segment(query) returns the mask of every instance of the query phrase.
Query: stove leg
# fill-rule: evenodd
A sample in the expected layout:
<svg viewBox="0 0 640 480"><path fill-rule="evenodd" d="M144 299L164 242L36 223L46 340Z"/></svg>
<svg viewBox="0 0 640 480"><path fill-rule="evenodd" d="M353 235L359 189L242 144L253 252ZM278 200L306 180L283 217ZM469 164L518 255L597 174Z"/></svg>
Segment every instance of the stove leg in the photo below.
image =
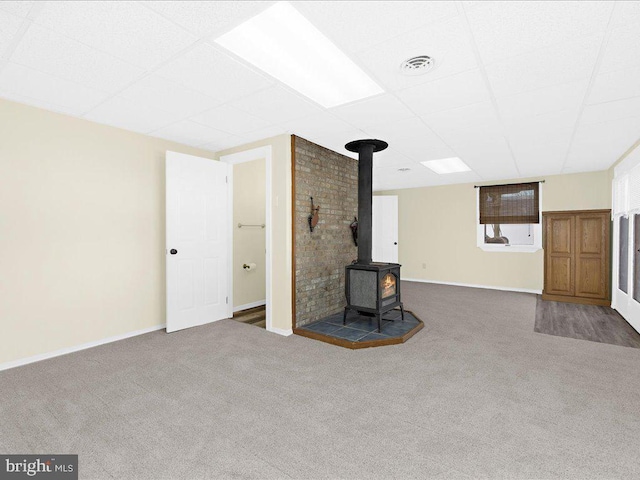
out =
<svg viewBox="0 0 640 480"><path fill-rule="evenodd" d="M401 315L401 319L404 323L404 311L402 303L400 305Z"/></svg>
<svg viewBox="0 0 640 480"><path fill-rule="evenodd" d="M377 319L378 327L378 333L381 333L381 323L382 315L376 315Z"/></svg>
<svg viewBox="0 0 640 480"><path fill-rule="evenodd" d="M346 318L348 309L349 308L345 307L343 317L343 325L346 325Z"/></svg>

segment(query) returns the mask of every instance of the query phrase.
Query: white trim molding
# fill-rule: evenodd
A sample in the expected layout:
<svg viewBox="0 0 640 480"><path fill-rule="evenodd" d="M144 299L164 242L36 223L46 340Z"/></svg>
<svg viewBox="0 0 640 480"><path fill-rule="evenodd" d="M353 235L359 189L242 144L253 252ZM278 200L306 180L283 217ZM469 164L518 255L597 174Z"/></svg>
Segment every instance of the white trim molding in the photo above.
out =
<svg viewBox="0 0 640 480"><path fill-rule="evenodd" d="M266 299L241 305L233 308L233 313L240 311L247 310L253 308L255 308L261 306L266 305Z"/></svg>
<svg viewBox="0 0 640 480"><path fill-rule="evenodd" d="M106 338L95 341L73 346L47 353L24 358L0 364L0 371L6 370L17 367L37 362L72 353L114 342L164 329L167 325L165 324L155 326Z"/></svg>
<svg viewBox="0 0 640 480"><path fill-rule="evenodd" d="M517 288L500 286L494 286L471 284L462 283L454 282L446 282L442 281L421 279L405 278L401 278L402 281L416 282L421 283L428 283L472 288L487 289L505 291L525 293L538 294L542 294L542 290Z"/></svg>
<svg viewBox="0 0 640 480"><path fill-rule="evenodd" d="M266 307L265 311L266 321L266 330L279 333L279 329L272 328L272 312L273 298L272 285L275 283L272 277L273 267L272 240L273 233L272 228L272 186L273 182L272 177L272 146L268 145L236 153L221 156L220 161L228 163L232 165L256 160L265 159L266 178L265 219L266 255ZM228 273L231 287L229 298L229 318L232 318L233 292L233 269L232 264L230 261ZM232 177L233 173L231 171L230 178L230 186L229 190L231 199L230 206L231 212L233 208L233 186ZM233 242L231 237L230 252L230 257L233 258ZM233 236L233 224L230 231ZM231 213L230 218L234 216Z"/></svg>
<svg viewBox="0 0 640 480"><path fill-rule="evenodd" d="M291 329L283 329L275 327L273 327L268 331L284 336L289 336L293 334L293 330Z"/></svg>

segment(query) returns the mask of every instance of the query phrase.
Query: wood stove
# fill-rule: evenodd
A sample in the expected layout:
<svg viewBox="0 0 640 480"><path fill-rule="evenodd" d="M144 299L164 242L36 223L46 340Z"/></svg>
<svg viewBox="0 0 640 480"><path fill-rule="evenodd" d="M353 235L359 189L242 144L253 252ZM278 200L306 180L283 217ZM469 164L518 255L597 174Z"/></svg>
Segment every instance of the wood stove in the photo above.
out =
<svg viewBox="0 0 640 480"><path fill-rule="evenodd" d="M404 312L401 300L400 283L400 265L395 263L386 263L372 262L371 254L372 236L372 163L373 153L387 148L388 144L380 140L369 139L350 142L344 147L348 150L359 154L358 177L358 258L356 262L345 267L345 292L347 303L344 311L343 324L346 324L346 318L349 310L354 310L363 315L375 317L378 324L378 332L381 332L382 317L385 313L397 307L400 308L402 321L404 321Z"/></svg>

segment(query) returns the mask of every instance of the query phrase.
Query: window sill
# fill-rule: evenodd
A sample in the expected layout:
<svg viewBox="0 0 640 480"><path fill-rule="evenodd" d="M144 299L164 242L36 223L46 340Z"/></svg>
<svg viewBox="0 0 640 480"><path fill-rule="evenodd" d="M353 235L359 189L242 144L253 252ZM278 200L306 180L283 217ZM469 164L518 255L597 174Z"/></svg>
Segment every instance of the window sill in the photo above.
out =
<svg viewBox="0 0 640 480"><path fill-rule="evenodd" d="M477 247L484 251L491 252L500 252L505 253L509 252L514 253L533 253L543 249L539 246L533 245L530 246L518 245L509 246L505 245L489 245L484 244Z"/></svg>

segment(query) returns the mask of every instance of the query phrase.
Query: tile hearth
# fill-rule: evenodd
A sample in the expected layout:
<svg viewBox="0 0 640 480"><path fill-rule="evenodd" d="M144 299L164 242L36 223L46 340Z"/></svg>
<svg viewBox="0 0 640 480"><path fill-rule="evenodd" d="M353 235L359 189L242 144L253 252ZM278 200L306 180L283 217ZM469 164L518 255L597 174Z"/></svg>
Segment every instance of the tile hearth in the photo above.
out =
<svg viewBox="0 0 640 480"><path fill-rule="evenodd" d="M353 349L404 343L424 326L423 322L411 312L405 311L404 321L401 320L401 314L399 310L392 310L385 314L382 321L382 328L380 333L377 332L377 322L375 317L364 316L350 310L347 315L346 325L343 325L343 313L340 312L295 329L296 334L338 345Z"/></svg>

